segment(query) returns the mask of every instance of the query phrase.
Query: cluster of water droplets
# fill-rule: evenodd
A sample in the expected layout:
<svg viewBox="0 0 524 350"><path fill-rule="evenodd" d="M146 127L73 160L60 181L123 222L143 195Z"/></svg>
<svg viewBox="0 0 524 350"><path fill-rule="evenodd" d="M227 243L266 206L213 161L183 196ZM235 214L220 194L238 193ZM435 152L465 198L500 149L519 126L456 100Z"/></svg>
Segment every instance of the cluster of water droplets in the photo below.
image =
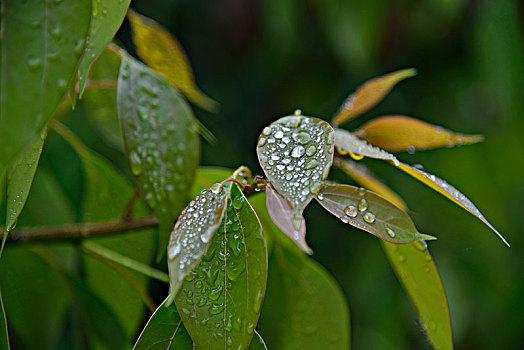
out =
<svg viewBox="0 0 524 350"><path fill-rule="evenodd" d="M298 110L294 116L281 118L269 126L264 128L258 142L257 151L260 162L267 176L272 182L275 188L285 197L290 200L295 208L308 201L312 196L320 191L327 176L332 163L334 138L333 129L325 122L318 119L301 116Z"/></svg>

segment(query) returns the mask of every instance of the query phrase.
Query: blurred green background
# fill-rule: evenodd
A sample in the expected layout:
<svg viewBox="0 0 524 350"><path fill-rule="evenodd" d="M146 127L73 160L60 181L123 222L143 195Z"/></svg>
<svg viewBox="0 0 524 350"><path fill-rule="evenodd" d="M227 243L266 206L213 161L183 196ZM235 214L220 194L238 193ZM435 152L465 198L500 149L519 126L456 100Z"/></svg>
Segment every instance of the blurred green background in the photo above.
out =
<svg viewBox="0 0 524 350"><path fill-rule="evenodd" d="M131 5L137 11L158 21L176 35L186 50L201 89L221 104L221 111L215 116L195 107L196 116L218 137L215 144L203 143L202 164L235 168L243 163L261 175L255 151L257 137L264 125L299 108L307 115L329 120L347 95L366 79L402 68L416 67L420 75L399 84L379 106L346 126L351 130L375 116L386 114L404 114L460 132L485 134L486 142L477 145L397 155L400 160L410 164L423 164L425 169L448 181L468 196L513 246L509 249L480 221L433 191L384 163L364 160L389 186L402 195L419 230L440 238L429 244L449 299L456 349L522 349L524 344L524 225L521 217L524 205L524 4L518 1L428 0L424 1L234 0L136 0ZM307 239L314 252L313 257L335 276L347 297L351 311L352 343L354 349L429 349L415 313L388 263L375 236L347 227L312 203L305 212L308 229ZM19 224L68 222L80 219L82 183L80 164L72 150L57 135L51 134L46 144L34 188ZM128 176L127 163L118 143L109 143L85 117L87 109L79 108L64 120L88 145L111 160ZM66 195L63 200L54 198L60 208L49 211L49 202L41 201L52 186L60 186ZM116 37L131 50L129 27L126 21ZM342 174L334 171L332 176L340 181L350 181ZM52 219L58 210L61 219Z"/></svg>

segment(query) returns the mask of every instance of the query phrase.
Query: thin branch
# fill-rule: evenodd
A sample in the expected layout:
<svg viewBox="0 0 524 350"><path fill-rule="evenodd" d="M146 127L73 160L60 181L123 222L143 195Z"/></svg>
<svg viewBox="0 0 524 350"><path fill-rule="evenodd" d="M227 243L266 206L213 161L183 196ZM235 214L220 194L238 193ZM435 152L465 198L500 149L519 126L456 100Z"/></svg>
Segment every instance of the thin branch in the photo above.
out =
<svg viewBox="0 0 524 350"><path fill-rule="evenodd" d="M10 232L7 240L12 242L15 241L35 241L58 240L73 240L77 239L102 236L147 228L155 227L159 224L157 220L154 216L151 216L127 221L122 220L100 223L82 223L59 226L38 227L24 228L18 229Z"/></svg>

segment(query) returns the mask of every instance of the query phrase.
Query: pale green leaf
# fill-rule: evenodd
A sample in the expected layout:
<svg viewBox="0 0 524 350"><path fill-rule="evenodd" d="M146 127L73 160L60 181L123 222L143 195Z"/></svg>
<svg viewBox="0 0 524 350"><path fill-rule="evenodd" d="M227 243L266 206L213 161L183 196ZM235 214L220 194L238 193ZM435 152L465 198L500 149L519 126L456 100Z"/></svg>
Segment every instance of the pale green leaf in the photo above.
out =
<svg viewBox="0 0 524 350"><path fill-rule="evenodd" d="M122 23L130 3L130 0L92 0L92 14L88 38L82 58L79 64L78 71L79 97L81 97L85 88L89 70L92 64L98 56L111 41Z"/></svg>
<svg viewBox="0 0 524 350"><path fill-rule="evenodd" d="M236 184L231 184L231 195L221 226L211 241L209 248L194 271L185 278L179 293L175 299L178 309L186 327L198 349L207 350L227 348L246 349L251 340L258 320L266 285L267 267L267 253L261 226L253 209Z"/></svg>
<svg viewBox="0 0 524 350"><path fill-rule="evenodd" d="M173 224L188 196L198 163L200 145L193 113L183 98L161 78L145 66L126 55L122 60L118 82L118 107L125 145L131 171L143 198L159 220L161 237L159 255L163 254Z"/></svg>
<svg viewBox="0 0 524 350"><path fill-rule="evenodd" d="M345 155L351 155L354 159L358 160L364 157L387 160L390 160L396 164L398 163L397 157L377 147L375 147L360 139L347 130L335 128L335 146L338 154Z"/></svg>
<svg viewBox="0 0 524 350"><path fill-rule="evenodd" d="M85 42L88 31L91 12L91 0L36 1L3 0L2 5L2 13L1 30L2 34L1 47L2 57L0 65L0 138L2 145L0 149L0 175L3 174L10 160L28 144L35 136L39 135L67 91L68 86L76 70ZM74 20L70 19L74 14Z"/></svg>

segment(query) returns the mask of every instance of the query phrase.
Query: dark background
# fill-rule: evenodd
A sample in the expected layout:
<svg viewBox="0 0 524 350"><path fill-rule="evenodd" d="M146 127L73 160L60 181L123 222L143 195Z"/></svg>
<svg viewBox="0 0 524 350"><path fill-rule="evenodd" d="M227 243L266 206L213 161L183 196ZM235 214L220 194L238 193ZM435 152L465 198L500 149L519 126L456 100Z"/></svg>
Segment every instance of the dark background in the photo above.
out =
<svg viewBox="0 0 524 350"><path fill-rule="evenodd" d="M522 219L524 206L524 5L518 1L497 1L439 0L415 1L243 0L143 0L131 2L135 10L160 22L178 38L192 62L197 82L202 90L221 104L221 111L215 116L195 107L195 115L218 137L215 144L203 143L202 164L234 168L242 164L248 165L255 173L261 173L255 154L256 139L264 125L299 108L307 115L330 120L345 97L365 80L400 68L415 67L420 72L417 76L399 84L379 106L344 126L352 130L374 116L385 114L404 114L460 132L485 134L486 142L477 145L397 155L399 159L410 164L422 163L426 170L448 181L468 196L513 246L509 249L481 222L440 195L384 163L364 160L385 182L405 199L419 231L437 236L438 240L430 243L430 250L440 271L450 304L455 346L459 349L520 349L524 346L524 227ZM376 238L366 233L350 229L312 203L305 212L308 229L307 239L314 252L313 257L332 273L343 289L351 310L351 335L353 349L429 349L413 308L388 264ZM50 135L43 154L37 181L46 173L53 172L70 198L73 216L80 211L82 181L79 161L57 136ZM107 144L81 116L82 107L65 121L88 145L112 160L129 175L124 155L119 148ZM129 27L125 22L117 37L131 51ZM27 218L36 205L29 202ZM339 173L335 174L340 181L350 181Z"/></svg>

